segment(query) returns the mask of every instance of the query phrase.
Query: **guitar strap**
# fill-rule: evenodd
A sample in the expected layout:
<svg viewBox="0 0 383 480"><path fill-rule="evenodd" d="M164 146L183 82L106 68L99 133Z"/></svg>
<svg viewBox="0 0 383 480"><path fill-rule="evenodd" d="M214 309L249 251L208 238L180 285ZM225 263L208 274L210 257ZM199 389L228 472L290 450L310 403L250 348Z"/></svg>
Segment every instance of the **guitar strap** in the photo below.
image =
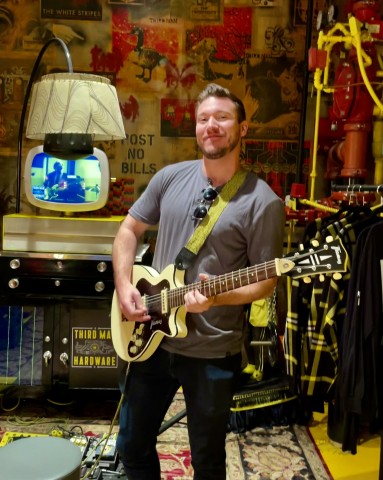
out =
<svg viewBox="0 0 383 480"><path fill-rule="evenodd" d="M189 239L185 247L182 248L176 258L175 265L178 270L186 270L192 263L195 257L212 230L216 222L226 206L238 190L245 180L247 173L245 169L239 169L234 175L226 184L222 189L220 193L214 201L209 209L208 213L194 231L192 235Z"/></svg>

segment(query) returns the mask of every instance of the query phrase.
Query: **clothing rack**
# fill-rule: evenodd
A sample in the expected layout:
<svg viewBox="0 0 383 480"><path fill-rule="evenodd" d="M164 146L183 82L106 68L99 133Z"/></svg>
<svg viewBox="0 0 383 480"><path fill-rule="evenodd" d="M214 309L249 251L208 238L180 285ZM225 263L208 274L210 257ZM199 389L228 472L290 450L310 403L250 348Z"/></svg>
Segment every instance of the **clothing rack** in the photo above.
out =
<svg viewBox="0 0 383 480"><path fill-rule="evenodd" d="M377 185L360 184L338 185L332 182L331 186L331 190L334 191L345 191L350 193L350 194L362 192L370 192L383 193L383 184L377 186Z"/></svg>

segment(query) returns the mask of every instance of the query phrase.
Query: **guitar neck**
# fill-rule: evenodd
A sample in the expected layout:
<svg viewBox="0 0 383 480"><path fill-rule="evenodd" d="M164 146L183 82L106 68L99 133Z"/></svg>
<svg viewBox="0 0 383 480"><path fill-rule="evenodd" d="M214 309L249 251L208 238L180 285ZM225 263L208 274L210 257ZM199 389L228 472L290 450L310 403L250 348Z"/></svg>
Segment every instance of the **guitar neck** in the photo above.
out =
<svg viewBox="0 0 383 480"><path fill-rule="evenodd" d="M277 259L258 265L252 266L226 274L219 275L205 281L184 285L183 287L172 289L167 292L167 302L170 308L178 307L184 304L184 295L190 291L199 290L205 297L210 297L271 278L278 276Z"/></svg>

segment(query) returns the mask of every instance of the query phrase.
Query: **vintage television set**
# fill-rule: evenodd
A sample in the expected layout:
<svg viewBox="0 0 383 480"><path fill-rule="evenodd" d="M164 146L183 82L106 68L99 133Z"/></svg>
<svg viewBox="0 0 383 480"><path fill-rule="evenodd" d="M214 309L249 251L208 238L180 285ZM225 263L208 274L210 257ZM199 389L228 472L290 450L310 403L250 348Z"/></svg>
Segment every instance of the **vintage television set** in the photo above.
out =
<svg viewBox="0 0 383 480"><path fill-rule="evenodd" d="M49 210L69 213L76 212L84 212L96 210L103 207L107 201L109 192L110 180L109 162L105 152L97 148L92 149L94 153L74 156L70 154L57 156L44 152L42 144L31 149L27 156L24 168L24 186L27 199L34 206Z"/></svg>

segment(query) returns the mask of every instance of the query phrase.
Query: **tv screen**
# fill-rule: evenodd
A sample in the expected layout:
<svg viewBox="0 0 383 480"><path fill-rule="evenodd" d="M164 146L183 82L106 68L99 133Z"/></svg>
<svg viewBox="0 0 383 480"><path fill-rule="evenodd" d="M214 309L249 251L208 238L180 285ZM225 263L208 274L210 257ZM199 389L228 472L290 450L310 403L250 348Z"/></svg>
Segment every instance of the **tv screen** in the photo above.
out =
<svg viewBox="0 0 383 480"><path fill-rule="evenodd" d="M27 156L24 173L24 183L27 199L34 206L54 211L69 212L78 212L95 210L104 206L108 198L110 179L109 164L106 155L102 150L95 148L92 154L74 158L68 154L68 158L60 158L44 152L42 145L30 150Z"/></svg>

